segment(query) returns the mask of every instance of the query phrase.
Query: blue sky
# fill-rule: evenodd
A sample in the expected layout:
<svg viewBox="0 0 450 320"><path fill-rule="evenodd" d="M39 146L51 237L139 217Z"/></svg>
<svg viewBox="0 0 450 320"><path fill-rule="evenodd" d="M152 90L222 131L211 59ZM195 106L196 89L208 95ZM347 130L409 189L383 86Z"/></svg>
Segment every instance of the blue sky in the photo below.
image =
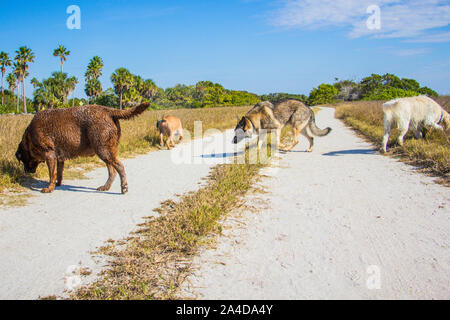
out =
<svg viewBox="0 0 450 320"><path fill-rule="evenodd" d="M36 60L30 67L30 77L45 78L59 69L59 61L51 54L60 43L72 51L64 67L64 71L76 76L80 82L75 93L79 97L84 96L84 73L89 60L95 55L99 55L105 63L104 74L101 79L104 89L111 86L109 77L117 67L125 67L134 73L154 80L158 86L165 88L180 83L193 84L202 79L222 83L227 88L245 90L261 94L272 92L308 93L322 82L332 82L334 78L358 80L372 73L394 73L402 77L414 78L442 94L450 94L450 1L354 0L304 0L300 1L228 0L154 1L150 0L80 1L51 0L22 2L3 0L0 15L0 49L13 55L19 46L26 45L35 52ZM68 30L66 8L71 5L78 5L81 10L81 30ZM366 25L369 15L367 7L376 3L381 9L381 29L369 30ZM31 95L32 87L27 84L27 96Z"/></svg>

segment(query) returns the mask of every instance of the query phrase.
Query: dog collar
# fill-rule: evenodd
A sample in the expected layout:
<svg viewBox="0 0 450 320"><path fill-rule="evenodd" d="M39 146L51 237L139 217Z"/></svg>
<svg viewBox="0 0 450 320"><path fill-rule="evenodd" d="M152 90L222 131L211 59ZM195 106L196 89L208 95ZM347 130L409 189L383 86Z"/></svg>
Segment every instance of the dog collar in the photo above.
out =
<svg viewBox="0 0 450 320"><path fill-rule="evenodd" d="M436 124L440 125L443 121L444 117L444 111L442 111L440 119L438 123Z"/></svg>

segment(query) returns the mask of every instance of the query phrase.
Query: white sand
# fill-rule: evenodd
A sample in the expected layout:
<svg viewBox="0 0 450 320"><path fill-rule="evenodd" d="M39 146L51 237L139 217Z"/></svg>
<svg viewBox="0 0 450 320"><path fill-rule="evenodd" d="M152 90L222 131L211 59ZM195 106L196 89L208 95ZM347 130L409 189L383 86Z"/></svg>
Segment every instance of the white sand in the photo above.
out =
<svg viewBox="0 0 450 320"><path fill-rule="evenodd" d="M183 295L205 299L429 299L450 299L449 211L450 189L434 184L432 178L414 172L414 168L373 151L373 146L357 137L353 132L333 117L333 110L325 109L318 114L318 127L332 126L333 131L328 137L317 139L315 151L311 154L301 152L308 147L305 140L293 152L283 155L279 169L266 170L272 177L264 178L261 184L270 193L249 197L249 202L260 208L258 214L248 210L239 220L232 219L226 224L232 226L218 241L217 248L203 251L194 264L198 269L185 286ZM264 200L261 205L258 197Z"/></svg>
<svg viewBox="0 0 450 320"><path fill-rule="evenodd" d="M151 216L162 201L175 198L177 194L181 194L197 189L202 179L207 176L212 165L223 159L207 157L209 154L233 152L235 147L230 144L234 133L229 131L225 136L221 134L181 145L172 151L161 151L123 161L128 178L129 191L127 195L120 195L120 181L118 176L110 193L100 193L95 190L107 180L107 167L88 173L90 180L66 181L50 195L42 195L37 188L33 193L28 206L20 208L0 209L0 299L35 299L40 296L61 295L68 285L77 284L78 278L72 272L77 265L90 268L95 276L103 264L95 263L89 253L110 239L119 240L125 237L136 228L137 224L143 222L142 217ZM45 181L38 188L48 185Z"/></svg>

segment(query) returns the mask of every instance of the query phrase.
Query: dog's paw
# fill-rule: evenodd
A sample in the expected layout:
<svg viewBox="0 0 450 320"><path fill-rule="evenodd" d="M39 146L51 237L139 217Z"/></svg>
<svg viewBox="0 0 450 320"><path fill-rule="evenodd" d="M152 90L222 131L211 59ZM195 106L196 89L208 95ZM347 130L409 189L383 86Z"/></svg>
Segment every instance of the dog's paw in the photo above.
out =
<svg viewBox="0 0 450 320"><path fill-rule="evenodd" d="M62 182L57 182L56 185L58 187L62 186Z"/></svg>
<svg viewBox="0 0 450 320"><path fill-rule="evenodd" d="M124 186L122 186L122 194L126 194L128 191L128 186L126 185Z"/></svg>
<svg viewBox="0 0 450 320"><path fill-rule="evenodd" d="M45 188L41 190L41 193L48 194L53 192L53 189L49 188Z"/></svg>
<svg viewBox="0 0 450 320"><path fill-rule="evenodd" d="M312 153L313 151L313 149L311 148L305 151L308 153Z"/></svg>
<svg viewBox="0 0 450 320"><path fill-rule="evenodd" d="M108 191L109 191L109 188L105 187L107 186L102 186L98 188L97 187L97 191L101 192Z"/></svg>

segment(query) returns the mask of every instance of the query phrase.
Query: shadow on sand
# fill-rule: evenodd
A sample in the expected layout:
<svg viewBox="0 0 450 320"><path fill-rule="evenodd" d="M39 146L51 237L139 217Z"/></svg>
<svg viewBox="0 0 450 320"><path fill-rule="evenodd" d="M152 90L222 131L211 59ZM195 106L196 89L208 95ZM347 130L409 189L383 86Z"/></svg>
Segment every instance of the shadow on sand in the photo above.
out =
<svg viewBox="0 0 450 320"><path fill-rule="evenodd" d="M322 154L325 156L334 156L353 155L372 155L376 154L377 150L378 149L356 149L352 150L346 150L336 151Z"/></svg>
<svg viewBox="0 0 450 320"><path fill-rule="evenodd" d="M244 152L242 150L241 152L229 153L210 154L206 155L202 155L201 158L208 159L219 159L236 157L244 154Z"/></svg>
<svg viewBox="0 0 450 320"><path fill-rule="evenodd" d="M102 194L117 195L121 195L121 193L105 192L101 192L94 188L85 187L68 185L63 182L63 186L55 187L55 191L63 191L83 193L95 193ZM42 189L48 187L48 181L38 180L33 178L29 178L20 183L20 185L34 192L41 192Z"/></svg>

